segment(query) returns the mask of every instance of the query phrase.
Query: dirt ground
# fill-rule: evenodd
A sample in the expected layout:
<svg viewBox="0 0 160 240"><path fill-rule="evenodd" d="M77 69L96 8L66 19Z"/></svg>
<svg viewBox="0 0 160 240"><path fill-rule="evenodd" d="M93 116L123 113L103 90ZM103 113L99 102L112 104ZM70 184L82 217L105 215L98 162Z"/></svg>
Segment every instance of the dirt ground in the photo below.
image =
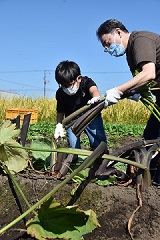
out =
<svg viewBox="0 0 160 240"><path fill-rule="evenodd" d="M111 185L113 186L101 187L94 183L89 183L83 191L80 197L75 203L79 205L81 209L86 210L91 209L95 211L101 227L96 229L91 233L84 236L84 240L129 240L131 238L127 230L127 225L131 215L138 205L136 190L132 184L127 187L117 186ZM134 240L160 240L160 230L160 189L152 185L148 190L142 193L142 206L135 214L131 226L131 232ZM5 226L27 209L26 205L20 196L15 191L11 183L6 176L0 173L0 228ZM26 197L32 205L42 198L47 193L61 182L57 180L53 180L53 178L33 173L24 173L26 174L17 175L16 179L20 185ZM35 240L30 236L26 234L25 227L25 221L32 216L28 216L26 219L22 220L4 233L4 234L0 236L0 239L5 240ZM68 184L54 195L55 199L65 205L70 201L71 197L70 193L73 186L72 182Z"/></svg>

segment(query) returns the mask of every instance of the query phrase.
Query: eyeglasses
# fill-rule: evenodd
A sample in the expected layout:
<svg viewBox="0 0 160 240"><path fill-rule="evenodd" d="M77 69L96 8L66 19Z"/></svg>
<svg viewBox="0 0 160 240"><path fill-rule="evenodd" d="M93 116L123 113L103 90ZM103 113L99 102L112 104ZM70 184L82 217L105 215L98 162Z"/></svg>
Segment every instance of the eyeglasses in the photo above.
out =
<svg viewBox="0 0 160 240"><path fill-rule="evenodd" d="M108 52L108 50L105 46L104 51L104 52Z"/></svg>
<svg viewBox="0 0 160 240"><path fill-rule="evenodd" d="M115 42L115 39L116 35L114 33L114 41L110 36L109 39L104 41L102 44L104 48L104 52L108 52L108 50L113 42Z"/></svg>
<svg viewBox="0 0 160 240"><path fill-rule="evenodd" d="M111 44L110 45L109 41L105 41L103 44L104 48L104 52L108 52L108 50Z"/></svg>

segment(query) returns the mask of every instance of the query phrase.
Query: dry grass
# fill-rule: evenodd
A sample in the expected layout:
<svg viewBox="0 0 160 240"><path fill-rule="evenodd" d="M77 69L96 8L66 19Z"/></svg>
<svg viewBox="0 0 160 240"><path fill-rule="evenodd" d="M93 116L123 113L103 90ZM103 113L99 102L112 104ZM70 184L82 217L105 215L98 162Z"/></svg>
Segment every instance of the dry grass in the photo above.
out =
<svg viewBox="0 0 160 240"><path fill-rule="evenodd" d="M147 121L150 115L150 111L141 103L143 102L137 102L130 100L125 99L118 102L118 104L114 105L113 105L102 111L102 115L104 122L117 123L129 123L142 124L146 124Z"/></svg>
<svg viewBox="0 0 160 240"><path fill-rule="evenodd" d="M6 109L15 108L35 109L39 110L38 111L38 121L55 121L56 117L56 100L54 99L35 98L15 98L11 99L1 98L0 101L0 122L4 120L6 116Z"/></svg>
<svg viewBox="0 0 160 240"><path fill-rule="evenodd" d="M141 123L145 124L150 114L149 110L140 102L136 102L128 100L124 99L126 100L120 100L118 104L114 105L113 105L102 111L102 115L104 122L117 123ZM33 98L25 98L21 97L23 98L15 98L11 99L1 98L0 101L0 122L1 122L5 119L6 113L6 109L13 108L37 109L38 111L38 121L51 121L55 122L56 120L56 101L55 99Z"/></svg>

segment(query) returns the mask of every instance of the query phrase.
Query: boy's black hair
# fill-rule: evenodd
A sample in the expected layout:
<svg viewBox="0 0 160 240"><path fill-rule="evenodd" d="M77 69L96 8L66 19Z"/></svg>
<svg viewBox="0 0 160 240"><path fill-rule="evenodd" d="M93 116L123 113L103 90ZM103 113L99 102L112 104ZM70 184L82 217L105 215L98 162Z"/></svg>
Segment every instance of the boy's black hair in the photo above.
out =
<svg viewBox="0 0 160 240"><path fill-rule="evenodd" d="M105 34L112 33L116 28L120 28L123 31L127 33L128 31L124 25L119 21L115 19L112 19L108 20L101 24L97 31L96 30L96 34L99 40L101 38L103 34Z"/></svg>
<svg viewBox="0 0 160 240"><path fill-rule="evenodd" d="M79 67L75 62L66 60L67 61L64 61L60 62L56 68L55 73L55 78L57 82L57 83L65 87L69 87L70 83L74 81L72 80L76 80L76 79L80 74L81 76L81 72Z"/></svg>

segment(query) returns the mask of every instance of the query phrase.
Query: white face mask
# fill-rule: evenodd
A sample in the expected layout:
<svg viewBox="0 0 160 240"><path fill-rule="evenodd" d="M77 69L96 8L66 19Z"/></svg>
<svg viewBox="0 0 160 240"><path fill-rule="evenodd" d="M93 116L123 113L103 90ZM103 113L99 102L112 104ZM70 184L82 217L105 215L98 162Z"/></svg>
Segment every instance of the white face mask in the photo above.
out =
<svg viewBox="0 0 160 240"><path fill-rule="evenodd" d="M62 87L64 88L62 88L63 90L66 94L71 96L72 95L76 94L79 88L80 87L77 87L74 83L74 85L67 88Z"/></svg>

